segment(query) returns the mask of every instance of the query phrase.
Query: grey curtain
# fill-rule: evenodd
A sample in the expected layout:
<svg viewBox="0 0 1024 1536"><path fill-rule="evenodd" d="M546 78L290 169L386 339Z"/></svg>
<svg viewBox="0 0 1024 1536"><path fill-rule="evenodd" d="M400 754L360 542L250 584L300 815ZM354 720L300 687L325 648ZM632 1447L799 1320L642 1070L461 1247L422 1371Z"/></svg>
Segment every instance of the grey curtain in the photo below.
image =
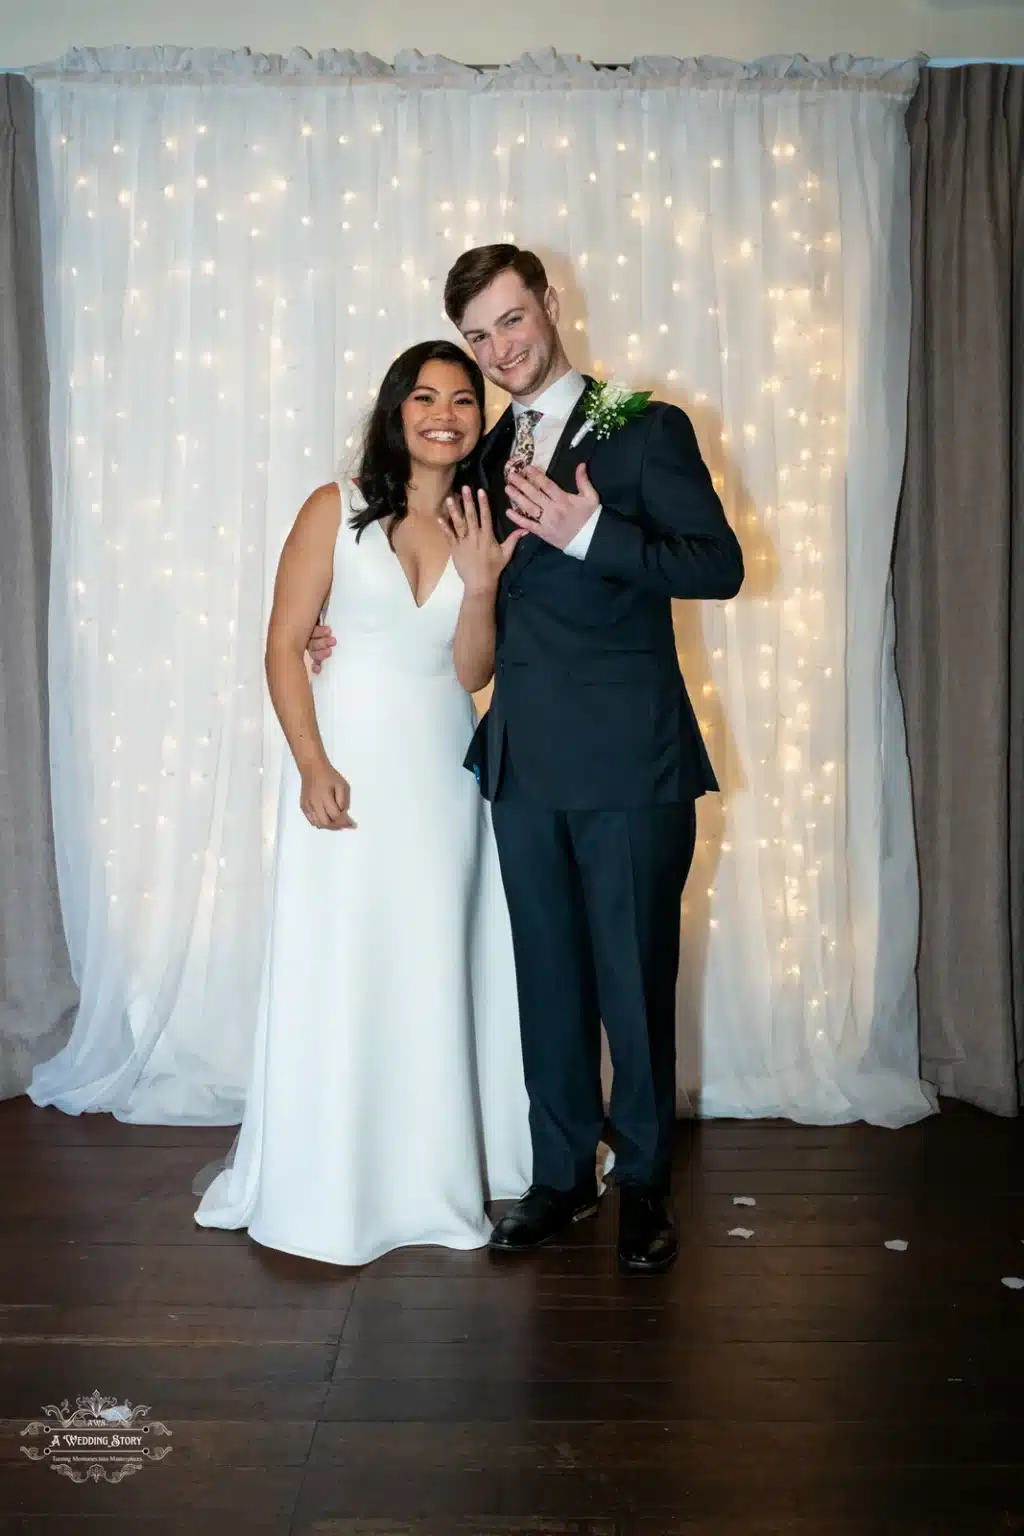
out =
<svg viewBox="0 0 1024 1536"><path fill-rule="evenodd" d="M77 1001L71 976L57 896L49 790L46 665L47 601L50 546L50 497L47 382L41 290L41 266L31 87L21 76L0 75L0 1098L20 1094L27 1088L34 1063L54 1055L66 1042Z"/></svg>
<svg viewBox="0 0 1024 1536"><path fill-rule="evenodd" d="M913 314L906 470L894 552L897 664L905 705L920 864L921 922L918 974L923 1075L943 1092L1007 1116L1021 1109L1024 1032L1024 859L1024 267L1024 69L987 65L925 72L906 118L911 147Z"/></svg>

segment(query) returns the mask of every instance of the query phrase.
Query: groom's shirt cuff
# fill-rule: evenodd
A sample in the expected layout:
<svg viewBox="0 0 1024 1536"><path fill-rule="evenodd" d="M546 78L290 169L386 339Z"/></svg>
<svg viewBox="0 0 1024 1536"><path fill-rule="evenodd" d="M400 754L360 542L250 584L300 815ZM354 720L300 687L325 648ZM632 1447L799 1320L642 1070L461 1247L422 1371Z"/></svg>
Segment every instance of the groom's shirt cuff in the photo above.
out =
<svg viewBox="0 0 1024 1536"><path fill-rule="evenodd" d="M564 549L564 553L580 560L584 559L591 543L602 508L599 504L586 522Z"/></svg>

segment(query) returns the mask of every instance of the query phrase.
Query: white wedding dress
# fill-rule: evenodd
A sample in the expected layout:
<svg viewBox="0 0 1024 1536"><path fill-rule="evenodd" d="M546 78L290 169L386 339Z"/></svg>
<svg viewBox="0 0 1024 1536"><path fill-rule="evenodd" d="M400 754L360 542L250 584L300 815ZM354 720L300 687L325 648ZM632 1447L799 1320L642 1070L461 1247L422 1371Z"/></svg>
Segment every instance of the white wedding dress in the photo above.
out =
<svg viewBox="0 0 1024 1536"><path fill-rule="evenodd" d="M472 702L454 676L452 643L463 588L452 563L420 608L380 523L369 525L358 543L347 521L358 490L345 484L327 621L337 636L336 651L313 683L318 722L330 761L350 781L353 830L312 829L300 811L298 772L288 754L279 808L276 868L250 1088L232 1162L207 1188L194 1219L202 1226L247 1229L261 1245L340 1265L361 1265L405 1244L481 1247L490 1232L484 1201L519 1197L531 1181L531 1157L510 931L487 805L462 763L476 721Z"/></svg>

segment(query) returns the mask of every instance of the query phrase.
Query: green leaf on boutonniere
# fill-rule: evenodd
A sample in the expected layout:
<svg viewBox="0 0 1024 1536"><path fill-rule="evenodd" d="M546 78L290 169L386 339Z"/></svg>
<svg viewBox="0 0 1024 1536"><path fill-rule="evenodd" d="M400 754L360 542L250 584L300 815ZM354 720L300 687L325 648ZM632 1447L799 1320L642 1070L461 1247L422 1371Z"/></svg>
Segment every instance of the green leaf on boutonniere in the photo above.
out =
<svg viewBox="0 0 1024 1536"><path fill-rule="evenodd" d="M643 413L651 396L651 391L633 391L615 380L603 382L596 382L589 386L584 401L586 420L583 432L592 431L600 439L605 439L630 421Z"/></svg>

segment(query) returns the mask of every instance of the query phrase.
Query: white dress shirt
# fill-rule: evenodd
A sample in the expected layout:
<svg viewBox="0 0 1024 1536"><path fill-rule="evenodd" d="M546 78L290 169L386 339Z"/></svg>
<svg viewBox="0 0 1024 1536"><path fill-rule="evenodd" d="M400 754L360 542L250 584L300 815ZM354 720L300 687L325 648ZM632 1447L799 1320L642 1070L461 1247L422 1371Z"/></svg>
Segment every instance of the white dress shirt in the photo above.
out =
<svg viewBox="0 0 1024 1536"><path fill-rule="evenodd" d="M541 413L541 420L535 423L533 432L534 448L533 464L543 472L547 471L569 417L586 388L586 382L582 374L573 369L556 381L528 406L517 401L512 402L514 421L527 409ZM564 549L564 553L581 560L585 557L594 533L601 510L599 505L587 521Z"/></svg>

